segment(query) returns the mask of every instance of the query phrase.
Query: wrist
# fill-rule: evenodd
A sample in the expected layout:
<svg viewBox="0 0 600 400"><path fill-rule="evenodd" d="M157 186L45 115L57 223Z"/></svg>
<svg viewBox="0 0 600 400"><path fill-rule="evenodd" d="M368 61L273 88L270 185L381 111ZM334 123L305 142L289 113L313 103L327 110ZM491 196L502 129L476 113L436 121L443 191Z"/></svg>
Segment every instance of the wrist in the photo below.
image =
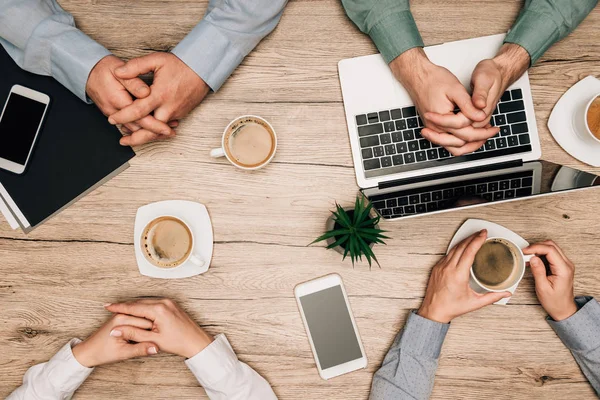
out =
<svg viewBox="0 0 600 400"><path fill-rule="evenodd" d="M570 317L575 314L578 310L578 308L576 304L573 300L568 306L558 311L552 312L553 313L548 313L553 320L558 322L566 319Z"/></svg>
<svg viewBox="0 0 600 400"><path fill-rule="evenodd" d="M524 48L519 45L511 43L505 43L501 48L496 56L492 60L495 64L500 72L502 79L502 86L504 90L522 76L529 67L530 63L530 58L528 53Z"/></svg>
<svg viewBox="0 0 600 400"><path fill-rule="evenodd" d="M419 81L425 81L424 76L434 64L430 61L424 51L422 47L416 47L408 50L401 54L390 62L389 66L396 79L406 88L410 90L412 87L417 86Z"/></svg>
<svg viewBox="0 0 600 400"><path fill-rule="evenodd" d="M87 342L83 341L72 347L72 352L74 357L78 363L87 368L92 368L98 365L89 348Z"/></svg>
<svg viewBox="0 0 600 400"><path fill-rule="evenodd" d="M209 345L213 342L214 338L210 335L204 332L200 327L197 333L193 336L188 345L184 350L184 354L180 354L188 359L193 357L205 349Z"/></svg>
<svg viewBox="0 0 600 400"><path fill-rule="evenodd" d="M452 318L444 313L440 308L435 306L431 304L427 304L423 303L417 311L417 315L429 320L440 323L446 324L450 322Z"/></svg>

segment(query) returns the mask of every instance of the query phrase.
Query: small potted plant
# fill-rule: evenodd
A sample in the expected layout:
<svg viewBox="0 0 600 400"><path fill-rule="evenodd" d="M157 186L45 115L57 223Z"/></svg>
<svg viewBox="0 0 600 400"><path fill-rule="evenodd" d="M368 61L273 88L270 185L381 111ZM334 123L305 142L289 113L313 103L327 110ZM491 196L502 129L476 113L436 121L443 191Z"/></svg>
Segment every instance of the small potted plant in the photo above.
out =
<svg viewBox="0 0 600 400"><path fill-rule="evenodd" d="M349 254L353 264L365 255L370 268L374 260L379 267L379 263L372 249L375 243L385 244L382 239L389 239L389 237L383 235L384 231L379 228L378 224L380 220L379 216L373 218L370 214L372 207L371 203L365 201L364 197L357 197L354 208L345 209L336 203L336 211L332 211L332 215L328 220L326 226L326 232L311 243L312 244L322 241L326 241L327 245L326 249L334 249L343 255L343 261Z"/></svg>

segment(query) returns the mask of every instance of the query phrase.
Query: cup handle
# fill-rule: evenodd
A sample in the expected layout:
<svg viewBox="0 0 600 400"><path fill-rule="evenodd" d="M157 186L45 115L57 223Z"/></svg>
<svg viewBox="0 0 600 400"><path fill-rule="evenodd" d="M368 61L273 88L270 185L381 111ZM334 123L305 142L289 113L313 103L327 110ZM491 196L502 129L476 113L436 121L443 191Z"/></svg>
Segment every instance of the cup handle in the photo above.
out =
<svg viewBox="0 0 600 400"><path fill-rule="evenodd" d="M525 255L524 253L523 258L525 263L526 263L530 262L531 258L535 256L533 255Z"/></svg>
<svg viewBox="0 0 600 400"><path fill-rule="evenodd" d="M210 156L214 158L218 158L226 156L225 155L225 150L224 152L223 148L215 148L210 151Z"/></svg>
<svg viewBox="0 0 600 400"><path fill-rule="evenodd" d="M202 267L205 265L205 261L197 256L193 254L192 253L189 260L198 267Z"/></svg>

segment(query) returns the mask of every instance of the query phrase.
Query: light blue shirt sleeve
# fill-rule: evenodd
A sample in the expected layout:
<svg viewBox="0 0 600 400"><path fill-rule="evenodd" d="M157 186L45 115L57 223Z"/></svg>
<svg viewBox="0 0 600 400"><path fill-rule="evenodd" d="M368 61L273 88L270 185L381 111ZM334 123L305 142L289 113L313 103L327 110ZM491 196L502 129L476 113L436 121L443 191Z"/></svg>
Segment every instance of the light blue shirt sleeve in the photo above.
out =
<svg viewBox="0 0 600 400"><path fill-rule="evenodd" d="M250 53L259 42L275 28L280 19L287 0L211 0L204 18L171 52L178 57L199 75L209 86L213 91L217 91L242 61L246 55Z"/></svg>
<svg viewBox="0 0 600 400"><path fill-rule="evenodd" d="M400 331L384 359L381 367L374 375L369 400L425 400L429 398L434 386L435 375L442 346L450 325L429 320L418 315L413 310L409 316L402 331Z"/></svg>
<svg viewBox="0 0 600 400"><path fill-rule="evenodd" d="M62 9L55 0L0 0L0 43L20 67L32 73L53 77L84 101L89 102L85 90L89 74L98 61L110 54L108 50L76 28L73 17Z"/></svg>
<svg viewBox="0 0 600 400"><path fill-rule="evenodd" d="M600 397L600 304L592 297L584 296L574 298L579 310L576 313L562 321L555 321L549 317L546 319L565 345L571 352L573 356L599 397Z"/></svg>

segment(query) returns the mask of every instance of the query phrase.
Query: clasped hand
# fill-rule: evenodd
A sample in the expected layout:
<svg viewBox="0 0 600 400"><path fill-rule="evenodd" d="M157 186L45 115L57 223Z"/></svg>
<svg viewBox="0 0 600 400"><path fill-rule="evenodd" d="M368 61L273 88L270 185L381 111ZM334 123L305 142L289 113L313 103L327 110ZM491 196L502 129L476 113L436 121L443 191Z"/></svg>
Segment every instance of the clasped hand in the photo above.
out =
<svg viewBox="0 0 600 400"><path fill-rule="evenodd" d="M84 341L73 347L73 353L78 362L85 367L92 367L116 362L131 358L156 354L160 351L178 355L188 358L192 357L200 352L212 342L213 338L202 329L174 302L168 299L146 299L128 303L112 304L105 305L106 309L115 314L101 328Z"/></svg>
<svg viewBox="0 0 600 400"><path fill-rule="evenodd" d="M389 64L394 75L407 90L422 118L425 126L422 130L422 136L432 142L445 147L454 157L473 152L485 144L488 139L498 134L500 128L491 126L490 120L500 98L507 88L526 71L529 65L529 55L522 47L512 44L505 44L494 59L483 60L476 66L471 78L473 92L471 96L462 84L450 71L430 62L422 48L413 48L403 53Z"/></svg>
<svg viewBox="0 0 600 400"><path fill-rule="evenodd" d="M122 132L126 134L119 142L125 146L140 145L155 140L165 139L175 136L178 120L184 117L201 102L211 89L195 72L176 56L171 53L154 53L143 57L133 59L126 63L115 56L107 56L100 60L92 70L87 81L86 92L102 112L108 117L111 124L120 124ZM149 86L138 76L153 72L153 83Z"/></svg>

